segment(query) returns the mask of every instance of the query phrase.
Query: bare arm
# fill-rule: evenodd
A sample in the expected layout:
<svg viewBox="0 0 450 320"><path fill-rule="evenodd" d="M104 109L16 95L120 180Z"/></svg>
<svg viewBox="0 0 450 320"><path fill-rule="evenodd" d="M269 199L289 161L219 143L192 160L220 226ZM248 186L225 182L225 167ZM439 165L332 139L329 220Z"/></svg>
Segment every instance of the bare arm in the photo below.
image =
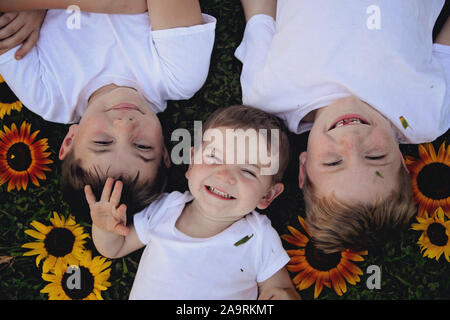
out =
<svg viewBox="0 0 450 320"><path fill-rule="evenodd" d="M116 233L103 230L93 224L92 227L92 238L95 246L98 251L104 256L111 259L118 258L125 256L143 247L144 245L139 239L136 232L135 228L132 226L129 227L129 231L126 236L120 235Z"/></svg>
<svg viewBox="0 0 450 320"><path fill-rule="evenodd" d="M276 14L277 0L241 0L242 5L243 7L246 20L248 22L251 17L257 14L265 14L270 16L274 18L275 19L276 18Z"/></svg>
<svg viewBox="0 0 450 320"><path fill-rule="evenodd" d="M20 11L40 9L65 9L72 5L77 5L82 11L91 12L115 14L113 13L132 14L141 13L147 11L147 0L0 0L0 12L5 12Z"/></svg>
<svg viewBox="0 0 450 320"><path fill-rule="evenodd" d="M446 45L450 45L450 18L447 18L447 19L445 23L435 40L435 43L438 43Z"/></svg>
<svg viewBox="0 0 450 320"><path fill-rule="evenodd" d="M198 0L147 0L148 10L153 30L159 30L180 27L187 27L204 23L202 18L200 5Z"/></svg>
<svg viewBox="0 0 450 320"><path fill-rule="evenodd" d="M259 290L259 295L258 300L301 300L300 296L296 290L293 284L285 267L283 267L270 278L258 284Z"/></svg>

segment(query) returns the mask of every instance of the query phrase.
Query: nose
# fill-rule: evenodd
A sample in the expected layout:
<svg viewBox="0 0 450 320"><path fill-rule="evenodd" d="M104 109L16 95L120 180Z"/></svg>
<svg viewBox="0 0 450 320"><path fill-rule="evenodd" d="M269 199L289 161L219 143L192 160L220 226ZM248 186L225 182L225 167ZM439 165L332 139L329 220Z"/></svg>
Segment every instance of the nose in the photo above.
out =
<svg viewBox="0 0 450 320"><path fill-rule="evenodd" d="M216 177L217 179L226 183L232 185L236 184L236 179L234 176L233 171L229 166L225 165L221 165L219 169L218 169L216 173Z"/></svg>
<svg viewBox="0 0 450 320"><path fill-rule="evenodd" d="M126 129L130 130L136 127L137 122L136 119L130 116L119 116L113 120L113 124L116 128L124 130Z"/></svg>
<svg viewBox="0 0 450 320"><path fill-rule="evenodd" d="M346 127L338 129L333 133L333 137L336 142L342 147L348 150L357 149L370 134L370 127L366 125L350 125Z"/></svg>

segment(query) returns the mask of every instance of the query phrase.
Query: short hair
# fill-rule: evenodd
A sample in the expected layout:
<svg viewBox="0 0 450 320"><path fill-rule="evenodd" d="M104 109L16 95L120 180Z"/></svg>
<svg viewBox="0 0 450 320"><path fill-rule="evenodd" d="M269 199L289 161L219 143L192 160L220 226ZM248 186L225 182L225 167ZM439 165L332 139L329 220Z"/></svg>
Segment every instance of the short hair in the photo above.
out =
<svg viewBox="0 0 450 320"><path fill-rule="evenodd" d="M100 199L103 188L108 177L107 172L101 172L95 168L90 170L87 170L83 168L81 159L76 159L73 148L61 163L61 188L64 201L69 205L71 212L75 217L85 219L90 219L90 213L89 206L85 197L84 190L85 185L90 185L94 194L96 199ZM127 224L131 224L133 215L142 210L161 195L164 191L167 183L168 169L164 164L164 160L162 158L156 177L152 180L139 182L139 172L133 177L122 175L116 176L114 180L121 180L123 184L120 203L124 203L127 207Z"/></svg>
<svg viewBox="0 0 450 320"><path fill-rule="evenodd" d="M417 211L413 196L410 177L407 171L401 165L398 175L398 186L386 197L369 204L365 203L349 203L338 201L334 196L319 198L315 195L314 187L306 173L304 184L302 189L304 197L306 213L306 226L312 237L312 241L316 247L326 253L330 253L347 249L359 251L369 249L383 244L397 236L409 225L410 221Z"/></svg>
<svg viewBox="0 0 450 320"><path fill-rule="evenodd" d="M290 147L286 128L282 120L277 117L262 110L250 106L242 105L233 105L228 107L222 108L215 111L208 117L203 126L203 134L207 129L211 129L221 127L226 127L234 129L253 129L257 130L262 129L267 129L267 135L268 147L270 151L271 133L271 129L279 129L279 165L278 172L272 176L272 183L280 182L287 167L290 159Z"/></svg>

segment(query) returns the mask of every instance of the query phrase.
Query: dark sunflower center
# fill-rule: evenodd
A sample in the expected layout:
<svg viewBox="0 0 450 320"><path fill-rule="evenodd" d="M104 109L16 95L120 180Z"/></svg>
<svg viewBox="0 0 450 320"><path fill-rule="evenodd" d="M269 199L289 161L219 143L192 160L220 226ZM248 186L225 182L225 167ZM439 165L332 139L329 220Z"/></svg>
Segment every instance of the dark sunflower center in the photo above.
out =
<svg viewBox="0 0 450 320"><path fill-rule="evenodd" d="M48 253L56 257L62 257L71 252L72 252L73 246L75 241L75 237L71 231L65 228L53 228L47 235L45 241L44 239L44 244L46 249Z"/></svg>
<svg viewBox="0 0 450 320"><path fill-rule="evenodd" d="M31 154L29 146L24 143L21 142L13 144L8 150L7 153L7 157L6 159L9 166L13 169L17 171L26 171L30 166L32 162Z"/></svg>
<svg viewBox="0 0 450 320"><path fill-rule="evenodd" d="M450 196L450 167L442 163L432 163L425 166L419 173L417 177L417 182L419 190L427 197L436 200L445 199Z"/></svg>
<svg viewBox="0 0 450 320"><path fill-rule="evenodd" d="M307 245L305 249L305 256L310 266L317 270L322 271L328 271L336 267L340 263L341 259L341 253L339 252L327 254L320 250L316 248L310 240Z"/></svg>
<svg viewBox="0 0 450 320"><path fill-rule="evenodd" d="M448 241L448 237L445 232L445 227L439 223L434 223L430 224L427 230L427 234L432 244L438 246L444 246L446 245Z"/></svg>
<svg viewBox="0 0 450 320"><path fill-rule="evenodd" d="M8 103L13 103L19 100L11 90L6 83L7 82L0 82L0 97L2 98L0 102L1 103L10 104Z"/></svg>
<svg viewBox="0 0 450 320"><path fill-rule="evenodd" d="M80 266L78 270L70 273L66 272L63 276L61 281L61 285L64 291L68 297L74 300L80 300L85 298L93 292L94 286L94 278L90 271L86 267Z"/></svg>

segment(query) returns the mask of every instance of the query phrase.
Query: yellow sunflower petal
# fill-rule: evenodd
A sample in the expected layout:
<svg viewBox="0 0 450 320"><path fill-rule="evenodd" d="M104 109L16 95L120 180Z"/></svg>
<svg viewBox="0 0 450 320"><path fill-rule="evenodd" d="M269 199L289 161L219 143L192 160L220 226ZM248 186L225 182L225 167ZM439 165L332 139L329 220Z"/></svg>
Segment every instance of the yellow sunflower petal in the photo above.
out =
<svg viewBox="0 0 450 320"><path fill-rule="evenodd" d="M28 230L23 231L27 234L35 238L40 240L44 240L46 237L46 235L31 229L26 229Z"/></svg>
<svg viewBox="0 0 450 320"><path fill-rule="evenodd" d="M55 266L57 258L51 255L49 255L47 259L44 261L43 266L43 272L46 273L47 273Z"/></svg>
<svg viewBox="0 0 450 320"><path fill-rule="evenodd" d="M29 242L31 243L26 243L21 246L22 248L37 249L43 249L44 247L44 243L42 242Z"/></svg>
<svg viewBox="0 0 450 320"><path fill-rule="evenodd" d="M32 221L30 224L37 230L41 233L45 235L49 233L52 228L53 227L47 226L37 221Z"/></svg>

